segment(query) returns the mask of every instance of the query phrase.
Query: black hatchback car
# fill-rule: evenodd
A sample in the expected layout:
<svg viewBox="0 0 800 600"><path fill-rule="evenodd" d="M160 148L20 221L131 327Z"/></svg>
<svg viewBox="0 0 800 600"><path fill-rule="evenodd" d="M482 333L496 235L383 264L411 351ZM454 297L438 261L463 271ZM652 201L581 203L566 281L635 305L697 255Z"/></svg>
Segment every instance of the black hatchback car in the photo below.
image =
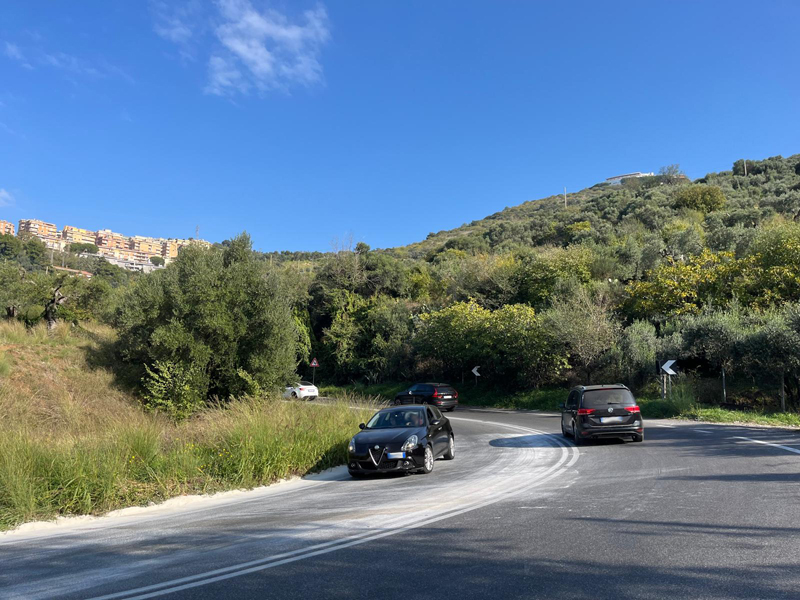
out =
<svg viewBox="0 0 800 600"><path fill-rule="evenodd" d="M458 403L458 393L452 386L442 383L418 383L399 393L395 396L394 405L411 404L432 404L444 411L454 411Z"/></svg>
<svg viewBox="0 0 800 600"><path fill-rule="evenodd" d="M644 438L643 421L640 410L633 395L626 386L620 384L604 385L578 386L570 392L566 404L562 405L561 429L564 436L573 438L576 444L580 444L583 440L602 438L631 438L635 442L642 442Z"/></svg>
<svg viewBox="0 0 800 600"><path fill-rule="evenodd" d="M378 412L365 424L360 425L361 431L351 439L348 449L348 472L355 477L375 473L400 472L416 472L429 473L433 470L435 458L441 457L451 461L455 456L455 440L450 422L435 406L412 405L386 408Z"/></svg>

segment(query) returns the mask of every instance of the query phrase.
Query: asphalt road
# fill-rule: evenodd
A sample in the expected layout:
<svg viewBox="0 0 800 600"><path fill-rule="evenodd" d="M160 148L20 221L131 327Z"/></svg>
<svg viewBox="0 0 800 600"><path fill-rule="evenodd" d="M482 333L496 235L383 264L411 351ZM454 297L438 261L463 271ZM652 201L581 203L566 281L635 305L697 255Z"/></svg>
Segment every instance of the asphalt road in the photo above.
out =
<svg viewBox="0 0 800 600"><path fill-rule="evenodd" d="M452 416L458 449L455 461L438 461L432 474L353 480L340 471L243 494L194 502L182 508L150 509L140 515L102 519L43 531L0 536L0 598L105 598L347 599L488 598L703 598L737 599L800 598L800 433L783 430L649 421L644 444L603 441L576 448L560 436L556 415L526 412L460 410Z"/></svg>

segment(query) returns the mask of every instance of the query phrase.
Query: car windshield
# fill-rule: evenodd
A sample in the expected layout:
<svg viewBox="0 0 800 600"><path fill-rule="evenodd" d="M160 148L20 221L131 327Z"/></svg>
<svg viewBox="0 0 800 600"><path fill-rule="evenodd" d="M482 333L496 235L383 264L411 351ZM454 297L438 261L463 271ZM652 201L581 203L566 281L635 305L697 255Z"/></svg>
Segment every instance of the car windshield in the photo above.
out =
<svg viewBox="0 0 800 600"><path fill-rule="evenodd" d="M424 414L422 409L416 408L407 408L405 409L393 409L381 411L375 414L365 426L369 429L394 428L402 428L419 427L424 425Z"/></svg>
<svg viewBox="0 0 800 600"><path fill-rule="evenodd" d="M618 388L611 389L589 390L585 391L582 404L582 408L599 408L611 405L633 406L636 405L635 399L629 390Z"/></svg>

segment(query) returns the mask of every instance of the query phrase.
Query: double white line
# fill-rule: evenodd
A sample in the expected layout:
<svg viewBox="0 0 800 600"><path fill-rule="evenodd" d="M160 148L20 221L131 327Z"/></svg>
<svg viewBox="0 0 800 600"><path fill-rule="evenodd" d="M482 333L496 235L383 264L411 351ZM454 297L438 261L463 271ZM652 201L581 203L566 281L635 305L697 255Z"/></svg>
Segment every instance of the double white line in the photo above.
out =
<svg viewBox="0 0 800 600"><path fill-rule="evenodd" d="M380 533L364 532L340 539L314 545L301 549L238 564L194 575L97 597L89 600L110 600L114 599L143 600L206 585L272 568L355 546L422 527L493 504L541 485L565 472L579 459L579 452L577 448L564 442L559 436L528 428L496 422L454 418L458 420L464 420L498 426L528 433L542 435L557 448L561 448L561 454L557 462L543 472L521 485L500 491L483 500L477 501L455 509L449 509L414 524L392 527L399 520L405 520L409 517L405 515L387 523Z"/></svg>

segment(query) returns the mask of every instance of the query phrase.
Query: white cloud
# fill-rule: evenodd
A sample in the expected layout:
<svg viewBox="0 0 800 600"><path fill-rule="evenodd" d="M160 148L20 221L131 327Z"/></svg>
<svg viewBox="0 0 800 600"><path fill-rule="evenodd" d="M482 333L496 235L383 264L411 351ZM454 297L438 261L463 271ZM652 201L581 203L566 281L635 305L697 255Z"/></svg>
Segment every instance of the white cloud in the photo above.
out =
<svg viewBox="0 0 800 600"><path fill-rule="evenodd" d="M301 22L293 23L284 15L273 9L257 10L249 0L218 0L217 5L223 21L215 28L215 34L221 46L209 59L209 81L205 92L222 95L246 94L253 88L261 92L273 89L285 90L296 84L307 86L320 82L322 78L322 67L319 61L320 48L330 39L327 11L321 6L303 12Z"/></svg>
<svg viewBox="0 0 800 600"><path fill-rule="evenodd" d="M14 199L12 195L6 190L0 187L0 207L8 207L14 205Z"/></svg>
<svg viewBox="0 0 800 600"><path fill-rule="evenodd" d="M7 57L17 61L24 67L28 69L32 69L33 68L26 59L19 47L17 45L7 41L5 43L4 52Z"/></svg>

